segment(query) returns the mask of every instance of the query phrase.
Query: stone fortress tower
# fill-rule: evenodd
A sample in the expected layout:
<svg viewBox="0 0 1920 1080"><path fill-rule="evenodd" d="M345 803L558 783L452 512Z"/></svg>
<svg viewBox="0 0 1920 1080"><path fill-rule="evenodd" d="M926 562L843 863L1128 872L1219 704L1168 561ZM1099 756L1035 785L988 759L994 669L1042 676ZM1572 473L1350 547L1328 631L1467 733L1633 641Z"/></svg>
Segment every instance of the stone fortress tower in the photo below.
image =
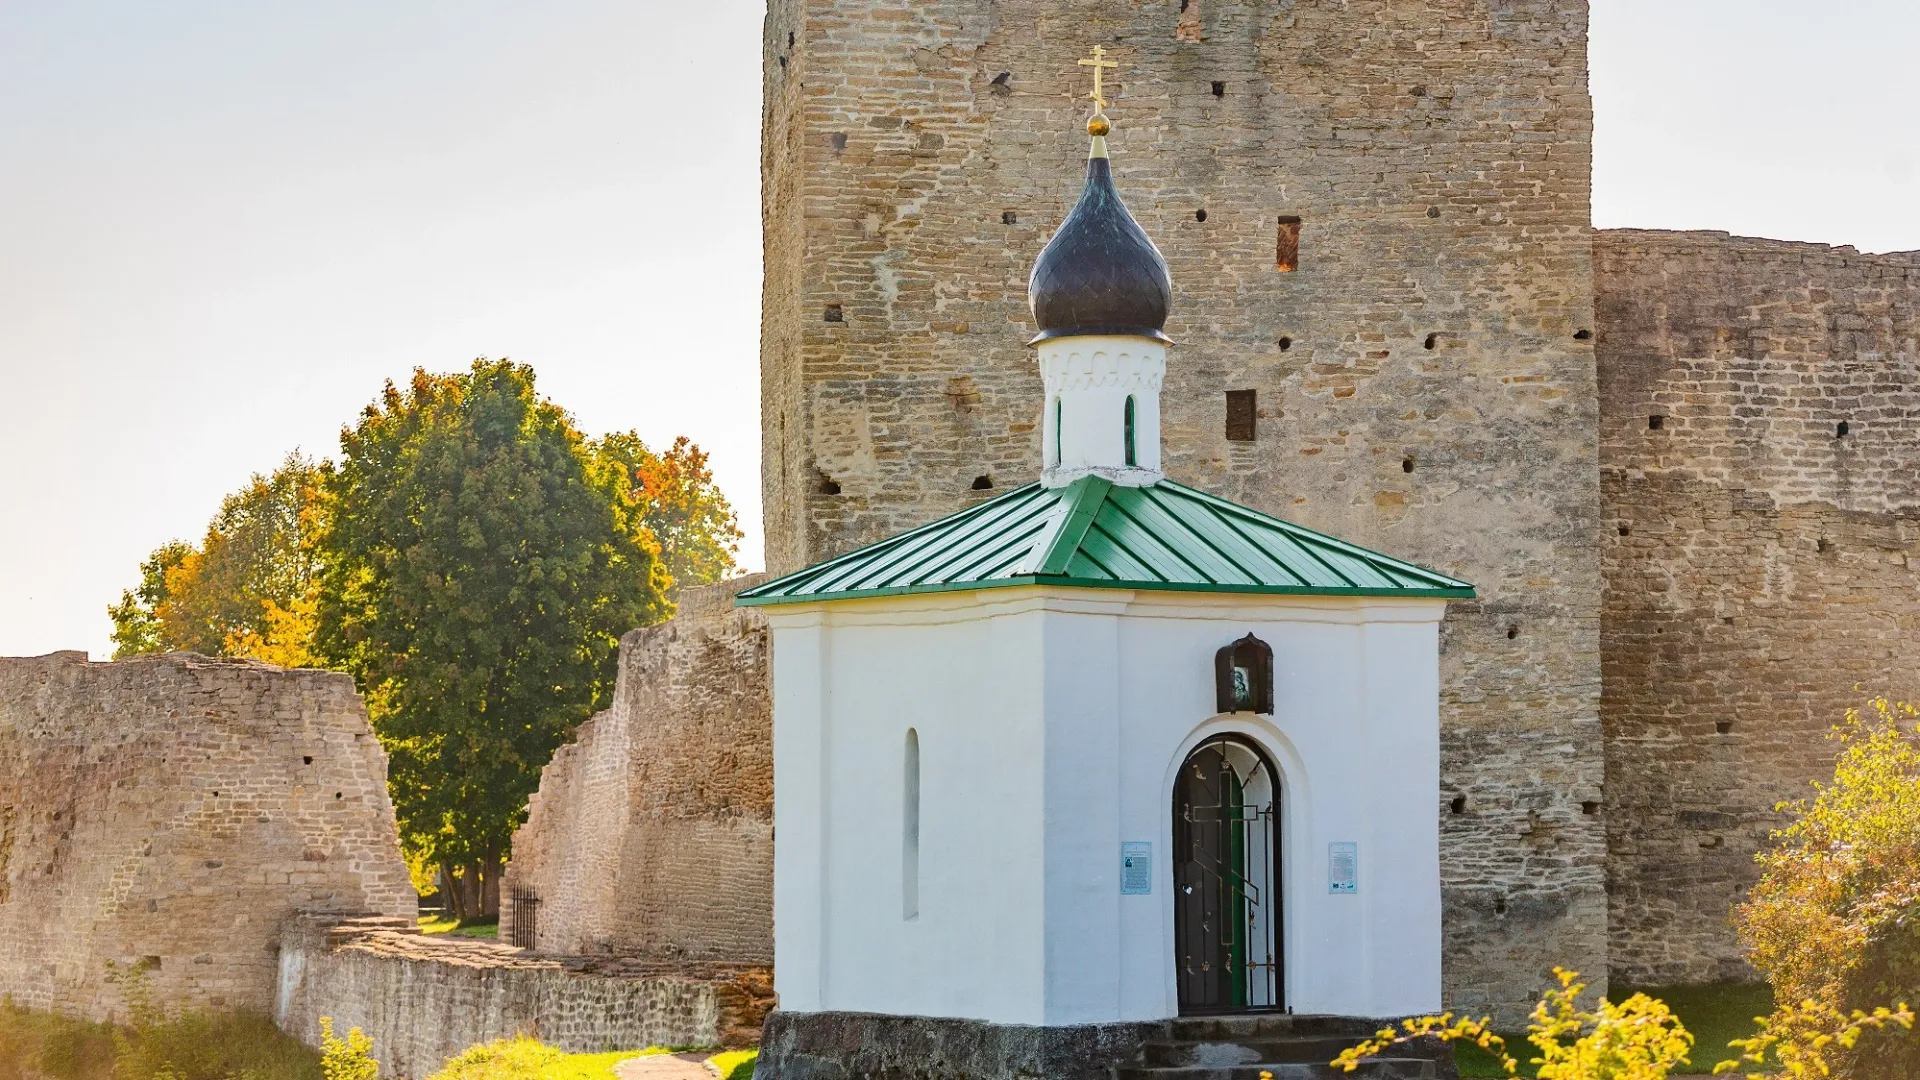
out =
<svg viewBox="0 0 1920 1080"><path fill-rule="evenodd" d="M770 572L782 573L919 524L1032 477L1041 439L1041 378L1027 349L1026 270L1075 197L1078 57L1101 43L1115 60L1116 166L1134 212L1165 253L1176 289L1169 332L1181 355L1161 393L1166 474L1245 504L1477 583L1481 599L1454 604L1443 629L1443 787L1473 812L1443 814L1448 1003L1467 1010L1519 1005L1530 989L1516 972L1606 971L1599 646L1600 576L1584 4L1277 3L948 0L854 4L773 0L766 25L764 152L763 468Z"/></svg>
<svg viewBox="0 0 1920 1080"><path fill-rule="evenodd" d="M1557 964L1642 987L1750 977L1727 919L1786 800L1831 767L1830 725L1870 693L1920 699L1920 256L1708 234L1591 229L1584 0L770 0L763 43L763 474L768 570L783 574L930 521L1037 478L1047 390L1026 301L1027 271L1078 195L1081 56L1108 49L1119 186L1170 264L1176 358L1158 389L1167 477L1474 583L1479 598L1452 603L1441 629L1442 843L1446 1005L1517 1018ZM541 895L541 948L764 964L770 959L772 813L767 624L757 612L729 607L748 579L689 594L678 618L623 642L621 702L549 766L509 874Z"/></svg>

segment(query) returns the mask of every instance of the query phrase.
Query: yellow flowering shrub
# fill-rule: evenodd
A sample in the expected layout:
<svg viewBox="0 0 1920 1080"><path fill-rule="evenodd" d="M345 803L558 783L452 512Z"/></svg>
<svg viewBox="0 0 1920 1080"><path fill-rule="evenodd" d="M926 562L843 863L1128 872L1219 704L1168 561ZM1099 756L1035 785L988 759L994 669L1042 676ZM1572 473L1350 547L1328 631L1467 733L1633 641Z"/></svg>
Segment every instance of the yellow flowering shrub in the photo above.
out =
<svg viewBox="0 0 1920 1080"><path fill-rule="evenodd" d="M1586 988L1576 973L1555 968L1561 986L1546 993L1529 1018L1529 1040L1540 1052L1532 1061L1538 1080L1666 1080L1676 1065L1685 1062L1694 1039L1663 1002L1638 993L1618 1004L1599 999L1592 1009L1581 1007L1579 998ZM1509 1076L1520 1076L1518 1062L1508 1054L1504 1040L1492 1031L1488 1020L1457 1019L1450 1013L1435 1017L1415 1018L1377 1032L1376 1037L1339 1055L1331 1064L1352 1073L1362 1061L1398 1044L1432 1036L1450 1043L1468 1042L1498 1057Z"/></svg>
<svg viewBox="0 0 1920 1080"><path fill-rule="evenodd" d="M1889 1009L1884 1004L1920 998L1920 709L1879 698L1863 710L1851 710L1833 734L1840 747L1832 782L1815 785L1815 797L1778 807L1795 815L1791 825L1775 833L1776 846L1758 856L1764 874L1735 918L1754 964L1767 973L1778 1001L1790 1004L1769 1018L1761 1047L1793 1075L1866 1078L1920 1076L1920 1040L1906 1036L1913 1018L1904 1005Z"/></svg>

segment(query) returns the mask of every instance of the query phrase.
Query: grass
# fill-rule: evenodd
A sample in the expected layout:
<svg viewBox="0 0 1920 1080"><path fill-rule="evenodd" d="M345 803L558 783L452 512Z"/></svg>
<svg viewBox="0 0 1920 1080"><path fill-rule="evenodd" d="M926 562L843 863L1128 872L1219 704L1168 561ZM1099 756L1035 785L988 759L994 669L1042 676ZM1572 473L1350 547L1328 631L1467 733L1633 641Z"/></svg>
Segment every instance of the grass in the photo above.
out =
<svg viewBox="0 0 1920 1080"><path fill-rule="evenodd" d="M718 1072L720 1080L752 1080L758 1053L757 1049L722 1052L714 1055L706 1062Z"/></svg>
<svg viewBox="0 0 1920 1080"><path fill-rule="evenodd" d="M622 1051L587 1054L567 1054L525 1037L474 1046L454 1059L428 1080L614 1080L613 1068L619 1062L638 1057L675 1052L674 1048L654 1047L638 1051ZM751 1080L757 1050L719 1052L709 1059L723 1080Z"/></svg>
<svg viewBox="0 0 1920 1080"><path fill-rule="evenodd" d="M462 922L454 918L436 915L429 915L418 918L418 926L423 934L446 934L459 937L486 939L498 939L498 920Z"/></svg>
<svg viewBox="0 0 1920 1080"><path fill-rule="evenodd" d="M170 1074L180 1080L224 1080L241 1075L262 1080L323 1080L319 1054L278 1031L266 1016L244 1013L188 1013L129 1030L9 1006L0 1006L0 1078L45 1077L55 1080L113 1080L114 1075L142 1077Z"/></svg>
<svg viewBox="0 0 1920 1080"><path fill-rule="evenodd" d="M1688 1069L1694 1074L1709 1074L1716 1062L1737 1056L1727 1045L1732 1039L1750 1037L1758 1029L1753 1019L1770 1013L1773 1004L1770 988L1763 984L1725 984L1662 988L1619 988L1608 994L1611 1001L1619 1002L1638 990L1665 1002L1696 1040ZM1463 1078L1490 1078L1507 1076L1494 1057L1473 1046L1456 1046L1456 1062ZM1532 1075L1527 1063L1535 1052L1524 1033L1503 1033L1509 1054L1519 1063L1521 1075Z"/></svg>

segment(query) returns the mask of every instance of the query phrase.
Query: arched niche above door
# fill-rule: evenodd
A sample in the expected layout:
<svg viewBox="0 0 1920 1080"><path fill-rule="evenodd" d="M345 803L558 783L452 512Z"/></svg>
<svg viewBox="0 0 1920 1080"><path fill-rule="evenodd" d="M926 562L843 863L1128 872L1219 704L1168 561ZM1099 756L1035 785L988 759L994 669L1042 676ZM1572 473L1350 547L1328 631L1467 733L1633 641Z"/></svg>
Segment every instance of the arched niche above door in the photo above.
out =
<svg viewBox="0 0 1920 1080"><path fill-rule="evenodd" d="M1217 713L1247 712L1270 715L1274 712L1273 671L1273 653L1269 645L1250 633L1244 637L1220 649L1215 656Z"/></svg>

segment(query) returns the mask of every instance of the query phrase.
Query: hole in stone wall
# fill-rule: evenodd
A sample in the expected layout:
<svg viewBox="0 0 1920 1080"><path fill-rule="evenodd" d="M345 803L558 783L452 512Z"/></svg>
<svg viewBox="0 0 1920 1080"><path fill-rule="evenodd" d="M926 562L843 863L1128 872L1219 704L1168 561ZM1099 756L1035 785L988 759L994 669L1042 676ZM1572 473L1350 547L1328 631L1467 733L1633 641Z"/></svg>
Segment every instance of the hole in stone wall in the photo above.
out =
<svg viewBox="0 0 1920 1080"><path fill-rule="evenodd" d="M835 132L828 135L830 146L837 153L845 150L848 140L848 136L844 133Z"/></svg>
<svg viewBox="0 0 1920 1080"><path fill-rule="evenodd" d="M1441 215L1441 209L1437 206L1429 206L1426 211L1426 216L1432 219L1438 219Z"/></svg>
<svg viewBox="0 0 1920 1080"><path fill-rule="evenodd" d="M1226 402L1226 414L1225 433L1228 441L1252 442L1256 437L1256 414L1257 402L1255 390L1231 390L1225 392Z"/></svg>
<svg viewBox="0 0 1920 1080"><path fill-rule="evenodd" d="M777 58L780 66L784 69L788 66L788 58L784 55L779 55Z"/></svg>
<svg viewBox="0 0 1920 1080"><path fill-rule="evenodd" d="M1293 343L1293 339L1289 336L1282 336L1277 340L1276 345L1282 352L1289 351Z"/></svg>
<svg viewBox="0 0 1920 1080"><path fill-rule="evenodd" d="M1223 97L1226 89L1226 83L1222 81L1213 81L1211 84L1211 93L1217 98Z"/></svg>
<svg viewBox="0 0 1920 1080"><path fill-rule="evenodd" d="M844 312L841 304L829 304L824 308L823 321L831 323L844 323Z"/></svg>
<svg viewBox="0 0 1920 1080"><path fill-rule="evenodd" d="M1573 336L1577 340L1585 341L1590 340L1593 336L1592 330L1587 329L1580 329L1575 332Z"/></svg>
<svg viewBox="0 0 1920 1080"><path fill-rule="evenodd" d="M1208 217L1208 213L1206 209L1202 208L1195 211L1195 219L1199 222L1205 222Z"/></svg>
<svg viewBox="0 0 1920 1080"><path fill-rule="evenodd" d="M1298 269L1300 236L1302 221L1298 216L1282 216L1278 218L1276 237L1276 269L1281 272L1294 272Z"/></svg>
<svg viewBox="0 0 1920 1080"><path fill-rule="evenodd" d="M303 756L303 765L310 765L314 762L312 756Z"/></svg>
<svg viewBox="0 0 1920 1080"><path fill-rule="evenodd" d="M1506 637L1510 640L1517 639L1520 631L1517 624L1508 626L1506 633Z"/></svg>
<svg viewBox="0 0 1920 1080"><path fill-rule="evenodd" d="M1649 430L1663 430L1665 417L1662 415L1649 415L1648 426Z"/></svg>
<svg viewBox="0 0 1920 1080"><path fill-rule="evenodd" d="M1618 527L1618 535L1624 537L1631 535L1631 526L1629 525L1623 524Z"/></svg>
<svg viewBox="0 0 1920 1080"><path fill-rule="evenodd" d="M1718 734L1729 734L1733 728L1733 721L1715 721L1715 729Z"/></svg>
<svg viewBox="0 0 1920 1080"><path fill-rule="evenodd" d="M1503 915L1507 913L1508 909L1508 901L1504 896L1496 898L1494 906L1495 913L1498 915Z"/></svg>
<svg viewBox="0 0 1920 1080"><path fill-rule="evenodd" d="M1015 225L1018 221L1017 213L1012 210L1008 210L1002 212L1001 219L1003 224L1008 225Z"/></svg>
<svg viewBox="0 0 1920 1080"><path fill-rule="evenodd" d="M162 958L157 955L144 955L134 964L135 971L150 971L159 969L162 965Z"/></svg>
<svg viewBox="0 0 1920 1080"><path fill-rule="evenodd" d="M1601 804L1597 801L1589 800L1581 802L1581 807L1583 814L1590 816L1597 814Z"/></svg>
<svg viewBox="0 0 1920 1080"><path fill-rule="evenodd" d="M1825 538L1821 538L1817 542L1816 548L1819 553L1828 553L1833 550L1833 546L1831 542Z"/></svg>
<svg viewBox="0 0 1920 1080"><path fill-rule="evenodd" d="M817 489L818 493L824 495L839 495L841 491L841 486L831 478L823 474L819 478Z"/></svg>
<svg viewBox="0 0 1920 1080"><path fill-rule="evenodd" d="M1427 350L1434 350L1437 346L1438 333L1430 333L1424 338L1423 347Z"/></svg>
<svg viewBox="0 0 1920 1080"><path fill-rule="evenodd" d="M1844 437L1850 434L1850 424L1846 421L1841 421L1836 425L1835 434L1836 438Z"/></svg>
<svg viewBox="0 0 1920 1080"><path fill-rule="evenodd" d="M1457 815L1464 813L1467 805L1467 797L1464 795L1456 795L1450 802L1450 812Z"/></svg>
<svg viewBox="0 0 1920 1080"><path fill-rule="evenodd" d="M1412 473L1415 468L1415 462L1412 457L1403 458L1402 467L1404 473Z"/></svg>
<svg viewBox="0 0 1920 1080"><path fill-rule="evenodd" d="M992 489L994 485L992 480L989 475L976 476L971 485L971 490L988 490Z"/></svg>
<svg viewBox="0 0 1920 1080"><path fill-rule="evenodd" d="M1722 616L1722 625L1731 626L1735 625L1735 617L1731 616Z"/></svg>
<svg viewBox="0 0 1920 1080"><path fill-rule="evenodd" d="M795 33L791 32L787 36L787 44L789 49L793 48L796 43L796 37Z"/></svg>
<svg viewBox="0 0 1920 1080"><path fill-rule="evenodd" d="M343 792L335 792L335 799L338 800L343 799Z"/></svg>

